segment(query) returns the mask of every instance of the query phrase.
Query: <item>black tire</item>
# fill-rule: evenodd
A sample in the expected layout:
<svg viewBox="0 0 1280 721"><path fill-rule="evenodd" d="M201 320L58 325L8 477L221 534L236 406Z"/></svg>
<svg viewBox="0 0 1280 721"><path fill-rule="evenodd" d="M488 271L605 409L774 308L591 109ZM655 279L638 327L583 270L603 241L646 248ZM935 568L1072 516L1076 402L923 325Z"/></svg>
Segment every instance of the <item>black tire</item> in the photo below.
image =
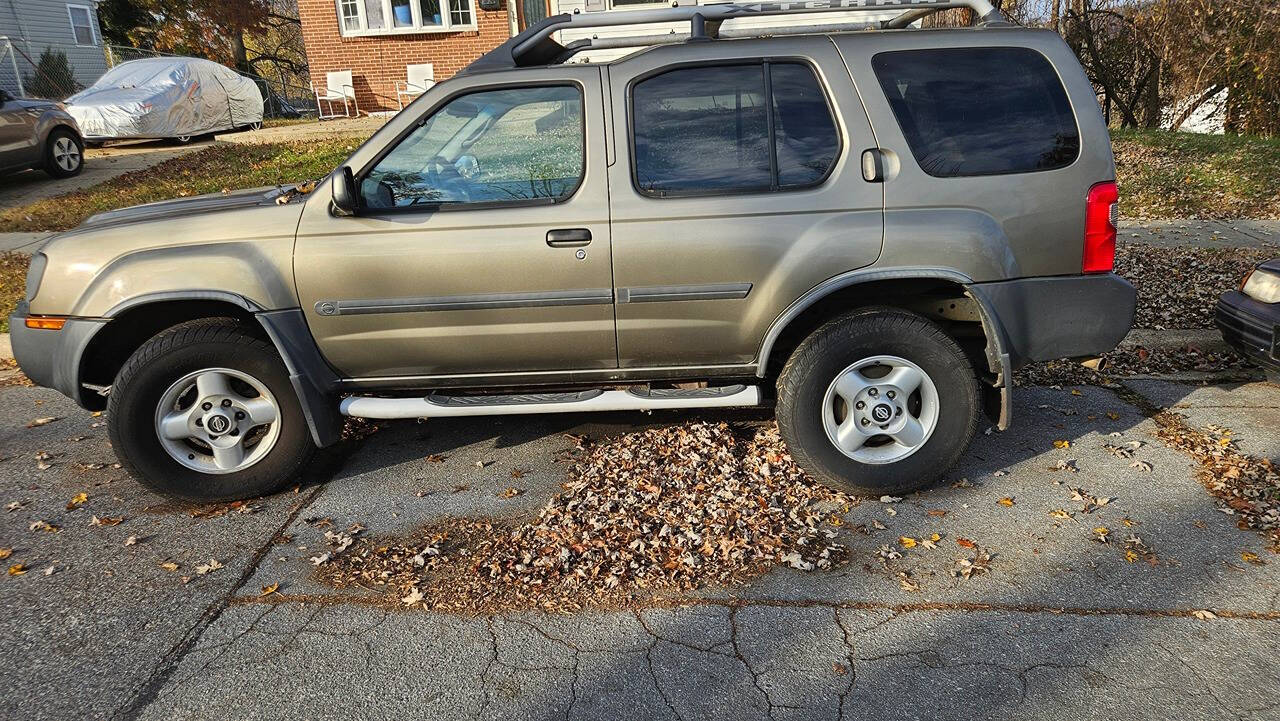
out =
<svg viewBox="0 0 1280 721"><path fill-rule="evenodd" d="M78 175L84 168L84 145L82 139L74 132L65 128L54 128L46 138L43 161L43 168L47 174L55 178L66 178ZM57 149L59 140L66 140L75 145L75 164L73 168L68 169L59 164L59 154Z"/></svg>
<svg viewBox="0 0 1280 721"><path fill-rule="evenodd" d="M250 333L234 318L214 318L188 322L165 330L145 343L129 358L115 380L108 400L107 419L109 438L123 466L148 489L183 500L201 502L236 500L270 494L290 483L316 450L281 357L270 343ZM247 374L262 383L277 400L280 431L273 447L260 460L241 470L222 474L200 472L177 462L162 446L156 430L156 409L167 388L184 376L198 370L221 367Z"/></svg>
<svg viewBox="0 0 1280 721"><path fill-rule="evenodd" d="M781 433L795 461L816 479L852 493L864 495L900 494L928 486L954 465L968 446L978 426L981 409L979 387L970 362L959 345L936 324L915 313L891 308L867 308L829 321L804 339L787 361L778 379L777 417ZM882 464L860 462L842 452L828 436L822 421L822 406L828 387L841 372L861 359L888 354L914 363L929 376L937 390L939 412L935 430L917 450L900 460Z"/></svg>

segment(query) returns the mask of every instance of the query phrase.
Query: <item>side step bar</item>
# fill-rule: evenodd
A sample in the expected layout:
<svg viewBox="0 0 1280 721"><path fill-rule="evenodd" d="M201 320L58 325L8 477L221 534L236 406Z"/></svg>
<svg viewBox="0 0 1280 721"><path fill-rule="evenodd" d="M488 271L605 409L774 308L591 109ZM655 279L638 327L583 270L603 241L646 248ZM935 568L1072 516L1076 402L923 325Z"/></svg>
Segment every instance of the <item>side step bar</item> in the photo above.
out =
<svg viewBox="0 0 1280 721"><path fill-rule="evenodd" d="M760 392L757 386L735 385L721 388L677 389L588 390L579 392L500 395L451 396L436 394L415 398L348 397L340 402L340 412L346 416L374 419L405 419L577 412L707 408L756 406L760 404Z"/></svg>

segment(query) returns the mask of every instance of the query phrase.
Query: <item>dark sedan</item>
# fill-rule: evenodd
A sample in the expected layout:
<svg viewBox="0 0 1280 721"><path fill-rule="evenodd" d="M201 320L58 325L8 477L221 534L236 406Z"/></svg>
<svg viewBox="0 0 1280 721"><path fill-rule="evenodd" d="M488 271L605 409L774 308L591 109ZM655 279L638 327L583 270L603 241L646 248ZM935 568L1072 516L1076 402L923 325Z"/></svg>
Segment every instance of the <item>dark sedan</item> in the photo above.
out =
<svg viewBox="0 0 1280 721"><path fill-rule="evenodd" d="M77 174L83 169L83 142L76 122L61 103L45 100L14 97L0 89L0 172L22 171L32 167L42 169L55 178L66 178Z"/></svg>
<svg viewBox="0 0 1280 721"><path fill-rule="evenodd" d="M1277 345L1280 325L1280 259L1272 259L1260 264L1244 278L1239 290L1224 292L1216 308L1215 320L1226 342L1247 358L1263 367L1271 381L1280 383L1280 349Z"/></svg>

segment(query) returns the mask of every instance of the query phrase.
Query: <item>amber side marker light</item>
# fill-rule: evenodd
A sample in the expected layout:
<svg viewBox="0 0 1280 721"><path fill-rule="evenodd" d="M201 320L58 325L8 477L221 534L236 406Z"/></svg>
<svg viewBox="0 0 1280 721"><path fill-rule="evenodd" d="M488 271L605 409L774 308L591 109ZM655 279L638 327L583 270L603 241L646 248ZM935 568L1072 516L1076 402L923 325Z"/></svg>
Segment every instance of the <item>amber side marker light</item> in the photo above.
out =
<svg viewBox="0 0 1280 721"><path fill-rule="evenodd" d="M54 317L29 317L25 319L25 323L26 327L34 329L57 330L62 329L66 321L66 318Z"/></svg>

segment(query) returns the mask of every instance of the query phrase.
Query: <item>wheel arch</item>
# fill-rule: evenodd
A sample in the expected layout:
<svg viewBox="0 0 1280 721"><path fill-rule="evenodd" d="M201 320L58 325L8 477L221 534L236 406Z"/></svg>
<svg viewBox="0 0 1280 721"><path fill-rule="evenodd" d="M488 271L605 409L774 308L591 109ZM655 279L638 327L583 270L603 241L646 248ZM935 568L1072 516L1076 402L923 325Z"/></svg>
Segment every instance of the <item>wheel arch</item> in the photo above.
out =
<svg viewBox="0 0 1280 721"><path fill-rule="evenodd" d="M757 357L757 377L774 379L802 339L827 320L855 308L872 305L887 305L915 311L940 323L962 346L977 371L986 393L985 405L988 416L1003 430L1011 420L1012 369L1005 332L994 312L979 294L971 292L972 278L958 271L946 268L911 267L907 268L865 269L838 275L814 287L799 297L774 320L761 343Z"/></svg>
<svg viewBox="0 0 1280 721"><path fill-rule="evenodd" d="M132 298L119 304L106 314L108 321L92 336L82 352L79 364L80 404L94 411L106 407L106 396L89 389L85 385L109 388L130 356L148 340L166 329L182 323L203 318L226 317L240 321L248 331L272 343L285 363L315 442L323 447L340 439L341 423L333 396L338 376L325 362L309 333L300 309L267 310L244 296L226 291L206 290L201 291L152 293Z"/></svg>

